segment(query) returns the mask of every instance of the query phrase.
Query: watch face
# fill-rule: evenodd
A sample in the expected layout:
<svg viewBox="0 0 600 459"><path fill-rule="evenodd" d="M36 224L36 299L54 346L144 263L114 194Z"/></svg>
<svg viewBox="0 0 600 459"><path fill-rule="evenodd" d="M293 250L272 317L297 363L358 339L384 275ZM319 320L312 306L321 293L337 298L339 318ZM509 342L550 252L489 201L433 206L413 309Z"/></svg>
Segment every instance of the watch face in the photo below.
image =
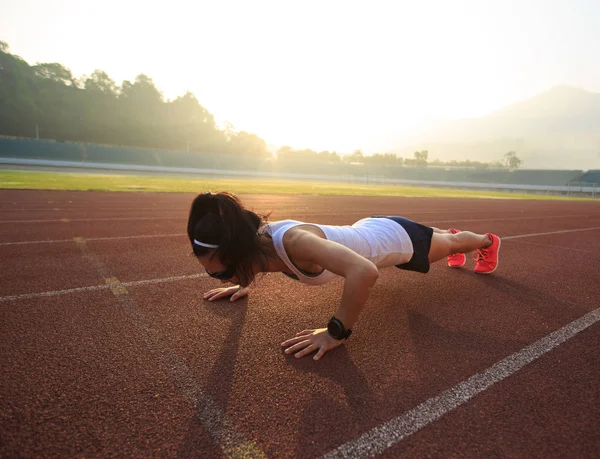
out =
<svg viewBox="0 0 600 459"><path fill-rule="evenodd" d="M333 320L331 320L328 325L328 332L333 338L338 339L342 339L343 337L343 332L342 327L339 321Z"/></svg>

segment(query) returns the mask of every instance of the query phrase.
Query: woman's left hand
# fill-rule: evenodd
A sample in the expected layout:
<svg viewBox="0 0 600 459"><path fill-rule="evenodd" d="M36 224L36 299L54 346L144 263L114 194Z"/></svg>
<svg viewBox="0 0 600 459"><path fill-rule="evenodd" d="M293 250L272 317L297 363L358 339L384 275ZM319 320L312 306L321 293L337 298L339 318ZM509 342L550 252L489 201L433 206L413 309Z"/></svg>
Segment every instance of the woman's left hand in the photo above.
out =
<svg viewBox="0 0 600 459"><path fill-rule="evenodd" d="M280 345L287 348L285 351L286 354L295 353L295 358L300 358L315 351L318 351L313 358L315 360L319 360L326 352L339 346L343 343L343 340L336 340L330 336L326 328L320 328L322 329L307 330L297 333L295 337L285 341Z"/></svg>

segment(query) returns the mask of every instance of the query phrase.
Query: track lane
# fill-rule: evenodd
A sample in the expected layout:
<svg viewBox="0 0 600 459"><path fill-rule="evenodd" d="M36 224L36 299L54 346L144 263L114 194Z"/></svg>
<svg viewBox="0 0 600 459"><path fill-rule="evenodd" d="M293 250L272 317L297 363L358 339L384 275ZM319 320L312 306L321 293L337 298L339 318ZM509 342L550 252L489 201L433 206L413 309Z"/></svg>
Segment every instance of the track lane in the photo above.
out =
<svg viewBox="0 0 600 459"><path fill-rule="evenodd" d="M326 323L340 298L341 283L315 288L303 286L281 276L266 276L248 298L241 303L203 302L201 292L220 284L208 278L128 287L128 293L155 329L165 348L181 359L201 386L235 423L235 427L272 457L315 457L406 411L587 312L597 304L594 273L565 250L546 247L562 243L594 254L595 232L536 237L530 241L549 242L545 245L527 244L523 240L505 241L502 250L501 268L492 276L478 276L466 270L454 271L437 264L427 276L385 269L351 340L317 365L309 359L297 360L282 354L278 343L309 325ZM87 241L88 246L119 280L188 272L194 263L178 262L179 256L187 256L185 237L178 236L165 244L148 244L148 240L125 240ZM166 455L197 451L219 455L217 448L195 420L170 416L168 407L155 407L169 432L180 432L174 437L158 432L156 442L175 437L174 444L165 446ZM342 208L389 211L399 204L409 212L439 212L440 203L429 200L357 199ZM291 217L301 215L301 203L308 203L309 210L327 211L328 206L344 203L341 198L272 198L267 204L289 206ZM514 202L444 203L451 218L455 210L479 212L514 214ZM575 223L574 215L593 214L594 206L538 206L526 201L519 210L530 215L565 213ZM471 223L499 229L500 234L521 234L541 228L530 219ZM528 434L523 425L516 433L499 425L506 451L526 452ZM461 434L452 423L436 435L457 451L471 451L472 442L460 442ZM53 304L74 311L97 293L45 301L36 298L40 306ZM142 205L150 201L180 206L190 196L135 195L132 201ZM514 398L509 379L493 388L499 407L509 405ZM107 438L119 445L125 440L102 419L90 421L95 428L107 430ZM113 224L113 232L151 233L155 228L145 223L136 228ZM558 454L569 449L568 434L565 441L548 441L545 451ZM588 427L586 439L596 432L584 413L571 412L572 421ZM87 235L80 230L109 234L110 227L82 226L64 234ZM317 217L324 223L351 223L356 217L345 215ZM125 348L111 348L108 358L127 361L133 357ZM52 359L65 353L57 344L70 341L60 334L49 348ZM565 220L541 219L545 230L565 228ZM58 447L78 433L72 430L54 446L50 437L40 436L47 445ZM26 411L26 394L14 396L16 412ZM13 316L28 330L40 329L24 316ZM17 314L21 303L0 306L3 313ZM81 316L65 322L87 330ZM562 406L547 404L543 412L550 416ZM172 385L163 389L170 397L182 397ZM89 334L101 344L109 342L102 334ZM83 437L80 444L92 449L91 437ZM548 355L549 366L561 369L561 364ZM35 277L34 264L20 272ZM60 413L60 408L50 398L46 405ZM65 274L62 265L56 267L56 280ZM14 349L25 349L25 343L14 339ZM102 203L118 202L116 197L102 197ZM41 336L52 336L51 330L42 327ZM98 330L118 330L100 323ZM67 375L77 373L75 367L66 367ZM436 423L423 430L422 434L435 430ZM22 256L34 256L30 246ZM52 372L57 372L60 365L51 363ZM30 383L31 394L40 390ZM490 430L496 425L494 419L489 420Z"/></svg>

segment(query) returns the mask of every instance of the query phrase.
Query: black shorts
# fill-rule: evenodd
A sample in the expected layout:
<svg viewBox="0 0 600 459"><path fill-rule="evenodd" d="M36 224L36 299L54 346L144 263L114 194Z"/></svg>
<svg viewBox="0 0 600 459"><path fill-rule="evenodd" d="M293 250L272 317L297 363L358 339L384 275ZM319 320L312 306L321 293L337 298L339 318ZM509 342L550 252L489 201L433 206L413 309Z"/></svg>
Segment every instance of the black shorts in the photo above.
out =
<svg viewBox="0 0 600 459"><path fill-rule="evenodd" d="M424 273L429 272L430 266L428 257L430 249L433 232L433 228L420 224L406 218L397 216L376 216L373 218L387 218L393 220L405 229L409 236L412 242L414 252L412 257L407 263L396 265L397 268Z"/></svg>

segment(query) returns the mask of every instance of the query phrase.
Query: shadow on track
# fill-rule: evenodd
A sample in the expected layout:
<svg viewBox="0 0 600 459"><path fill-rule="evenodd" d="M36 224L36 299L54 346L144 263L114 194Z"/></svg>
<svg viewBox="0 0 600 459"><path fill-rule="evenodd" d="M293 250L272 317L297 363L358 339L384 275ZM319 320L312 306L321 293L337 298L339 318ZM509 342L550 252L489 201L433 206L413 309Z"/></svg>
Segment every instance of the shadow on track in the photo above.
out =
<svg viewBox="0 0 600 459"><path fill-rule="evenodd" d="M360 421L365 416L372 416L376 400L366 378L354 362L345 346L340 346L327 354L330 358L315 362L308 356L301 359L296 359L292 356L286 356L288 364L301 371L315 374L320 378L327 379L342 387L345 398L335 399L314 391L311 399L307 402L302 415L301 428L296 437L296 449L293 457L314 457L322 453L322 445L328 445L334 441L341 442L362 432L363 427Z"/></svg>
<svg viewBox="0 0 600 459"><path fill-rule="evenodd" d="M226 412L232 388L234 371L239 347L239 342L248 309L248 298L243 298L233 304L226 300L211 302L206 301L208 310L217 315L231 321L228 333L222 340L223 345L218 357L215 362L206 381L203 385L203 391L220 407L222 411ZM201 421L196 416L190 420L188 431L179 448L177 457L200 457L204 448L198 446L198 440L206 436Z"/></svg>

